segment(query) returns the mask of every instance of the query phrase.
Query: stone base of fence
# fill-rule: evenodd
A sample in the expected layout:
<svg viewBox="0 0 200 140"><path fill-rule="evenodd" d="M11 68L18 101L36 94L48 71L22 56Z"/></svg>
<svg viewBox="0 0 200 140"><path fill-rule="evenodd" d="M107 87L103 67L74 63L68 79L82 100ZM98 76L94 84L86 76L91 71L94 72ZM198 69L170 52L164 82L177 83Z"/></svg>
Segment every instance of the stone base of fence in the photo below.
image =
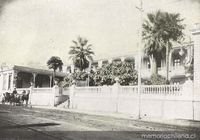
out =
<svg viewBox="0 0 200 140"><path fill-rule="evenodd" d="M77 109L91 111L117 112L133 115L142 118L150 118L152 117L168 119L183 119L200 120L200 97L195 96L193 93L193 87L192 83L187 83L187 81L185 85L168 85L146 86L142 85L138 93L138 86L121 86L117 84L113 86L91 87L77 87L73 85L68 88L62 88L55 86L52 88L30 88L30 105L37 105L56 106L62 103L62 106L68 107L72 109Z"/></svg>
<svg viewBox="0 0 200 140"><path fill-rule="evenodd" d="M141 118L150 118L152 117L168 119L181 119L200 120L200 98L195 98L193 94L193 88L192 84L185 83L187 84L182 86L178 85L172 85L150 86L141 86L141 91L139 94L137 86L121 86L117 85L113 86L93 87L70 87L70 108L84 110L93 111L116 112L128 114L140 117Z"/></svg>
<svg viewBox="0 0 200 140"><path fill-rule="evenodd" d="M55 97L58 91L58 87L48 88L36 88L30 87L29 90L30 90L29 101L29 105L32 106L54 106L55 104Z"/></svg>

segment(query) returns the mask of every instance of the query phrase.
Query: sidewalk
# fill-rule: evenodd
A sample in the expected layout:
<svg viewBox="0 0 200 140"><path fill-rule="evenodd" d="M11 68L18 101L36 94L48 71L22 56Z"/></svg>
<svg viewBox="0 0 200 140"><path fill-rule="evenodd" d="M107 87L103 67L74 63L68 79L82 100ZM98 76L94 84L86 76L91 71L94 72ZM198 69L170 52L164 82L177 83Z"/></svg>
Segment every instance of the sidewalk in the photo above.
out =
<svg viewBox="0 0 200 140"><path fill-rule="evenodd" d="M154 118L146 118L138 119L138 117L137 116L133 116L129 114L117 113L95 111L91 111L81 110L73 109L59 108L55 107L39 106L31 106L34 108L40 108L56 110L66 111L70 112L81 113L91 115L103 116L112 117L120 119L127 119L141 121L145 122L158 123L162 124L178 126L187 127L198 129L200 130L200 121L189 120L177 119L170 119Z"/></svg>

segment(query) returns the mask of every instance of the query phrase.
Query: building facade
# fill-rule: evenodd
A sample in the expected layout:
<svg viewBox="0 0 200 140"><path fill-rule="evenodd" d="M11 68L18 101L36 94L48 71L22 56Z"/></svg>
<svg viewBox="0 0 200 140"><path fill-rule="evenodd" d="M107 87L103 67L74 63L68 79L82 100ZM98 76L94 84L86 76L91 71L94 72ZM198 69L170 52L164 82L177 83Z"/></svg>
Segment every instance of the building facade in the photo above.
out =
<svg viewBox="0 0 200 140"><path fill-rule="evenodd" d="M191 65L193 62L194 46L193 42L189 42L191 43L185 43L181 45L177 46L175 46L171 49L169 57L169 79L171 84L183 84L185 81L187 77L186 76L186 70L185 66L187 65ZM134 53L129 55L119 56L114 57L105 59L94 60L91 64L90 69L94 70L95 71L98 67L102 67L105 65L114 61L124 61L132 59L135 61L135 68L138 72L138 53ZM143 52L142 56L141 65L141 73L142 73L141 77L143 82L145 82L145 80L150 80L150 78L152 74L152 61L150 57L151 56L145 55ZM164 77L166 77L166 61L165 59L161 59L157 62L158 74ZM68 65L63 68L63 70L67 73L72 73L76 71L76 68L72 65Z"/></svg>

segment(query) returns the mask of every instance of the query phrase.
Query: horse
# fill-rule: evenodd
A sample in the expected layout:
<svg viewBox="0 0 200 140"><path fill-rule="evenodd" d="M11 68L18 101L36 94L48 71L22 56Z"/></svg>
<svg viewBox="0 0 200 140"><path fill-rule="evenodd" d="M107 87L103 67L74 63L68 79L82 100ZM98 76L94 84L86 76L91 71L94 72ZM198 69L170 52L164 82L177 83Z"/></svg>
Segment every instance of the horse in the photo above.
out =
<svg viewBox="0 0 200 140"><path fill-rule="evenodd" d="M4 94L3 92L2 104L8 103L7 102L11 104L12 100L12 96L11 93L7 92L5 92Z"/></svg>
<svg viewBox="0 0 200 140"><path fill-rule="evenodd" d="M9 103L11 104L9 105L21 105L21 103L22 99L21 101L22 95L10 93L9 92L5 92L4 94L3 92L2 104Z"/></svg>
<svg viewBox="0 0 200 140"><path fill-rule="evenodd" d="M12 103L16 105L20 105L23 104L22 99L22 95L18 94L15 94L13 98L10 99L12 99Z"/></svg>
<svg viewBox="0 0 200 140"><path fill-rule="evenodd" d="M24 92L23 90L21 99L22 101L22 106L25 100L26 102L26 107L28 104L30 91L28 91L27 95L25 91Z"/></svg>

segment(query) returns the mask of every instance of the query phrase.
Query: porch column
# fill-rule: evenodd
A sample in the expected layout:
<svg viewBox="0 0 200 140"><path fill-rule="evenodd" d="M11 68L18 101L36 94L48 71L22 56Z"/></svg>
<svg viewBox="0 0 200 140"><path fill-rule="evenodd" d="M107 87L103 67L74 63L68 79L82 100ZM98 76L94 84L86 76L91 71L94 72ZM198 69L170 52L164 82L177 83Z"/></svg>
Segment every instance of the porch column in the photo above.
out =
<svg viewBox="0 0 200 140"><path fill-rule="evenodd" d="M54 77L50 76L49 77L50 81L50 85L48 86L52 87L52 78Z"/></svg>
<svg viewBox="0 0 200 140"><path fill-rule="evenodd" d="M6 83L6 90L9 90L9 71L6 76L6 80L7 78Z"/></svg>
<svg viewBox="0 0 200 140"><path fill-rule="evenodd" d="M13 89L12 90L16 87L17 87L17 79L18 71L14 70L13 69L12 81L13 81L12 86Z"/></svg>
<svg viewBox="0 0 200 140"><path fill-rule="evenodd" d="M33 77L33 87L35 87L36 79L37 74L36 73L32 73Z"/></svg>
<svg viewBox="0 0 200 140"><path fill-rule="evenodd" d="M11 89L13 92L14 86L14 70L12 71L11 84Z"/></svg>

